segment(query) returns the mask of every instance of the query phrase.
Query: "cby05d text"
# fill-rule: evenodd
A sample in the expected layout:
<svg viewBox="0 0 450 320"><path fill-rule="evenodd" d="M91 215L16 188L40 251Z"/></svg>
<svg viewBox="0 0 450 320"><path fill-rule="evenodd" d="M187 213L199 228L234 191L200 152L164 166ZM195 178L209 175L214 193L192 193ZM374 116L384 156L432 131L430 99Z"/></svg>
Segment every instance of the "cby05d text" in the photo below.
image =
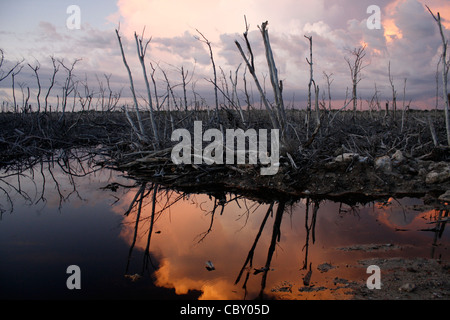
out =
<svg viewBox="0 0 450 320"><path fill-rule="evenodd" d="M268 314L270 309L268 305L251 305L253 304L243 305L234 304L232 305L226 305L224 309L225 314L242 315L263 315Z"/></svg>
<svg viewBox="0 0 450 320"><path fill-rule="evenodd" d="M254 304L256 305L248 304L228 304L223 308L223 312L228 315L265 315L269 314L270 310L268 305L263 305ZM222 311L221 309L217 309L214 307L197 306L192 306L189 304L186 306L181 307L180 314L183 315L206 315L208 318L212 316L214 312L221 313Z"/></svg>

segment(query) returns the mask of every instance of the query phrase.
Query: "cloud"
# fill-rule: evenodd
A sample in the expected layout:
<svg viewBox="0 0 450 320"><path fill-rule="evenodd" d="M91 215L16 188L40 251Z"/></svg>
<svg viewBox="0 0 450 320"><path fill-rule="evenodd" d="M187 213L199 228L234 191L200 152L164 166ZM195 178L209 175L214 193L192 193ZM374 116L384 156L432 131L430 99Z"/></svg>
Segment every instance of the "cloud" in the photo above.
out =
<svg viewBox="0 0 450 320"><path fill-rule="evenodd" d="M210 62L210 56L205 44L204 44L188 31L185 31L182 36L168 37L161 38L161 37L154 38L152 41L156 48L162 51L167 52L180 57L184 60L194 60L202 65L208 65Z"/></svg>
<svg viewBox="0 0 450 320"><path fill-rule="evenodd" d="M56 28L52 23L45 21L40 21L38 27L38 32L48 40L59 41L63 40L63 36L59 33L57 32Z"/></svg>
<svg viewBox="0 0 450 320"><path fill-rule="evenodd" d="M258 76L263 80L267 73L263 42L257 26L268 19L271 43L280 77L283 81L286 97L295 95L298 100L304 97L309 79L309 67L305 59L309 56L309 44L304 35L313 36L314 77L323 92L326 85L322 72L333 73L332 96L343 98L347 87L351 85L348 67L344 59L350 49L367 44L366 62L370 64L364 71L359 87L362 99L374 93L374 84L388 96L390 92L387 73L389 61L392 73L398 86L403 84L404 78L408 79L408 94L412 97L425 100L435 93L435 73L442 46L438 29L435 22L425 7L426 2L435 13L440 12L445 26L450 27L450 6L447 0L380 0L376 3L382 9L382 30L368 30L366 20L370 15L366 11L372 0L355 1L351 0L313 1L284 0L277 2L265 0L223 1L198 0L194 1L168 0L117 0L117 13L111 14L107 19L117 25L120 21L120 30L127 59L135 76L136 86L140 87L142 72L137 58L134 32L141 33L145 26L146 36L152 38L146 58L148 62L162 63L175 85L180 83L179 69L183 66L194 78L198 92L211 92L211 84L204 80L213 77L208 46L195 38L199 29L211 43L217 69L222 68L227 75L243 62L234 42L238 40L246 52L242 34L245 29L244 14L250 27L249 36L255 58ZM83 22L81 30L69 30L50 18L38 20L29 32L12 32L13 28L0 32L0 39L9 59L40 60L43 71L50 55L70 61L77 58L83 59L77 66L77 72L86 73L95 79L93 74L112 73L112 82L120 84L126 76L114 29L100 29ZM446 36L450 38L449 29L445 29ZM122 82L121 87L128 86Z"/></svg>

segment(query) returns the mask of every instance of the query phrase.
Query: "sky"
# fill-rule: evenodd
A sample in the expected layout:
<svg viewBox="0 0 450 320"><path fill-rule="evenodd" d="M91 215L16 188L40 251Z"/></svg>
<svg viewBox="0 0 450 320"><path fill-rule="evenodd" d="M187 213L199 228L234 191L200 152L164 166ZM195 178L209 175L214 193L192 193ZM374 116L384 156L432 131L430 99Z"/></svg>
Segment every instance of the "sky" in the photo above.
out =
<svg viewBox="0 0 450 320"><path fill-rule="evenodd" d="M32 93L36 93L37 83L31 66L40 66L39 72L42 88L48 86L52 72L51 55L68 66L77 59L74 74L79 83L89 83L90 90L98 93L108 75L111 87L125 98L130 96L128 76L122 60L115 29L119 29L127 60L131 68L136 87L140 96L147 96L134 40L134 33L151 40L145 56L147 72L154 66L158 94L163 99L167 90L166 75L178 97L182 82L181 69L185 72L188 100L200 97L210 104L213 91L213 71L208 46L203 42L199 31L210 43L219 78L218 85L225 89L225 80L231 87L230 77L237 72L237 90L242 97L244 72L254 97L254 102L258 100L257 91L234 42L238 40L245 48L242 35L245 30L244 15L249 26L249 37L255 57L256 73L267 90L271 91L261 34L258 27L267 20L271 44L280 78L283 82L285 104L304 108L309 79L309 42L304 36L312 36L313 46L314 80L319 87L321 100L328 100L328 87L325 74L330 77L330 92L333 108L340 108L351 85L350 71L345 58L353 59L350 51L365 44L367 50L357 92L362 106L377 93L380 103L393 99L388 70L390 64L392 81L397 93L397 102L415 107L436 108L436 92L441 95L442 79L436 76L442 45L437 25L425 6L429 6L434 13L440 12L446 37L450 39L450 3L446 0L320 0L316 1L288 0L273 1L263 0L226 1L218 0L118 0L82 1L48 0L40 1L22 0L10 1L0 0L0 46L6 59L0 71L0 75L8 71L8 66L23 60L21 72L15 78L19 88L29 87ZM373 4L381 9L380 29L368 29L367 20L373 13L366 10ZM0 101L11 101L11 76L0 82ZM73 12L67 10L72 4L79 7L79 27L72 28ZM65 74L62 68L58 74L59 78L54 94L61 88ZM437 99L438 107L442 107L443 99Z"/></svg>

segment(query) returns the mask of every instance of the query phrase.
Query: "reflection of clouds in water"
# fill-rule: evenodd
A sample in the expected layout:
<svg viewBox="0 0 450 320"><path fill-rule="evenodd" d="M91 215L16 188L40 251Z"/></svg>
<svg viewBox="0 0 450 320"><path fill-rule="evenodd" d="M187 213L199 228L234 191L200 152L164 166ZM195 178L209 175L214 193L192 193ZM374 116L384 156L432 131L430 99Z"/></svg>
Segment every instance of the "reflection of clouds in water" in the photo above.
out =
<svg viewBox="0 0 450 320"><path fill-rule="evenodd" d="M392 229L410 229L414 230L424 226L427 221L430 221L435 214L436 210L431 210L425 207L421 209L415 210L410 209L413 206L418 206L422 205L422 200L410 198L399 199L389 198L389 200L383 203L375 203L373 214L379 222Z"/></svg>
<svg viewBox="0 0 450 320"><path fill-rule="evenodd" d="M158 285L176 289L177 293L184 293L188 290L203 290L202 298L237 298L236 294L231 291L238 289L233 285L238 268L243 262L255 234L252 230L237 231L237 225L241 228L241 223L236 225L235 205L231 204L224 211L222 217L217 210L211 232L201 241L200 240L208 229L211 221L211 214L206 214L203 208L213 208L213 205L207 204L210 200L207 196L197 195L195 200L191 199L179 202L173 205L170 212L163 213L154 226L154 230L160 230L161 233L152 235L150 251L155 255L161 257L160 266L156 273L156 281ZM151 206L146 206L141 214L141 221L138 227L138 234L135 247L144 251L148 233L148 219L151 214ZM121 235L127 243L131 243L134 233L136 215L133 214L125 218ZM217 269L209 273L205 267L206 260L212 260ZM198 204L202 204L202 210Z"/></svg>
<svg viewBox="0 0 450 320"><path fill-rule="evenodd" d="M195 195L183 199L170 206L170 211L163 212L155 222L153 230L161 232L152 235L150 253L159 260L159 268L155 272L155 284L162 287L174 288L178 294L184 294L191 290L202 291L201 299L240 299L244 297L243 285L246 274L250 271L246 299L256 298L261 288L262 273L254 275L252 271L265 265L272 236L275 211L268 219L254 252L252 268L245 269L243 275L238 283L234 284L258 232L269 205L261 205L249 200L228 201L221 215L221 206L216 209L212 226L211 221L215 200L206 195ZM344 252L335 248L357 244L395 242L420 244L420 250L428 252L427 241L420 233L399 233L394 230L403 223L412 226L424 219L428 221L433 212L419 212L405 209L407 205L416 204L416 199L395 207L395 200L383 205L359 206L357 210L341 212L342 207L337 203L326 201L320 202L314 233L314 242L312 238L312 228L309 235L309 249L305 246L308 236L305 226L305 210L307 205L305 201L300 201L285 211L281 225L281 239L276 245L265 288L265 294L269 296L298 299L298 289L303 287L302 280L308 270L301 269L306 259L312 264L312 275L311 284L317 286L325 285L326 289L316 292L302 292L300 297L312 299L342 299L350 298L332 288L336 286L333 281L336 277L365 281L367 277L362 270L348 266L357 265L357 259L364 257L372 257L374 253L356 252ZM140 249L135 255L142 253L146 245L152 209L150 195L144 205L139 224L135 247ZM124 221L121 237L129 244L133 242L136 212L132 212ZM273 288L286 281L293 284L292 293L272 292ZM325 273L318 271L317 266L325 262L337 267ZM171 200L166 197L158 196L157 213ZM210 272L206 270L205 263L208 259L212 261L216 269ZM311 228L313 210L312 201L310 204L307 225ZM126 209L133 197L131 192L121 206ZM169 197L174 200L180 197L179 193L172 193ZM404 223L404 209L409 218ZM406 256L412 254L406 250L401 253ZM227 196L227 201L233 197Z"/></svg>
<svg viewBox="0 0 450 320"><path fill-rule="evenodd" d="M187 294L189 290L198 290L202 291L202 295L198 298L201 300L214 300L237 299L241 298L236 291L236 287L231 282L221 278L213 277L209 280L200 279L196 279L187 275L167 259L163 259L160 268L155 272L156 280L155 285L168 288L174 288L176 293L180 295L183 294ZM201 274L203 270L196 270L196 272Z"/></svg>
<svg viewBox="0 0 450 320"><path fill-rule="evenodd" d="M155 223L154 230L161 230L161 234L152 234L150 250L154 256L160 257L160 267L155 273L157 285L175 289L178 294L185 293L189 290L199 290L203 292L201 299L238 299L243 297L242 283L247 271L244 271L244 276L238 284L234 284L239 271L242 267L258 232L260 225L269 205L255 206L253 202L248 200L246 204L242 202L228 202L222 216L217 209L211 232L199 243L203 233L207 231L210 225L211 214L206 214L199 206L213 208L213 200L204 195L196 195L196 201L180 201L171 207L171 213L164 215ZM266 285L266 294L273 294L271 288L287 279L299 285L304 272L300 270L304 256L302 249L304 237L304 206L298 205L291 214L289 210L285 212L281 228L281 241L277 243ZM247 284L247 298L256 297L260 290L262 274L253 275L253 268L260 268L265 265L272 235L274 216L268 220L256 248L249 280ZM148 205L141 214L141 223L138 227L138 234L135 247L144 250L148 231L148 218L152 209ZM127 243L131 243L133 238L136 215L133 214L126 218L121 235ZM310 250L310 260L323 262L325 258L323 251ZM212 260L217 270L208 272L205 267L206 260ZM331 296L329 292L323 292L321 296ZM313 282L322 276L316 274Z"/></svg>

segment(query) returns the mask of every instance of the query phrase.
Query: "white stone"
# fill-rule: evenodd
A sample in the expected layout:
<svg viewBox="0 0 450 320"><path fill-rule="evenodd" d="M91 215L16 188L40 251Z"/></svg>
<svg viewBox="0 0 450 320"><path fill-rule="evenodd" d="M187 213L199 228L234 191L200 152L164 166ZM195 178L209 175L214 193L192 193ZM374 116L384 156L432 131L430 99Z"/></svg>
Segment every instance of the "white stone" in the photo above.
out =
<svg viewBox="0 0 450 320"><path fill-rule="evenodd" d="M380 170L384 172L391 172L392 170L392 165L391 158L388 156L383 156L376 159L375 160L375 169Z"/></svg>

